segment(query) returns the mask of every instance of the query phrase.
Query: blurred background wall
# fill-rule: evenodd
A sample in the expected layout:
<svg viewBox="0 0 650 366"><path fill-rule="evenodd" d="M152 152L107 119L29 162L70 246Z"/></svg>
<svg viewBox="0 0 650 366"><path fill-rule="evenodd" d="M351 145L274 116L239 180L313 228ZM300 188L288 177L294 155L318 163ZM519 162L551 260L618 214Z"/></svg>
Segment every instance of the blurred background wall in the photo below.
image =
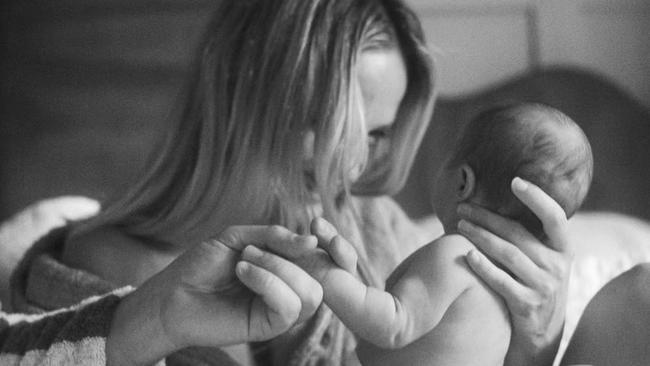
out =
<svg viewBox="0 0 650 366"><path fill-rule="evenodd" d="M201 32L215 6L215 0L4 0L7 51L4 55L0 136L0 219L40 198L64 194L81 194L104 200L123 188L141 171L156 138L165 127L165 122L174 107L188 73Z"/></svg>
<svg viewBox="0 0 650 366"><path fill-rule="evenodd" d="M438 71L437 85L440 93L431 123L406 187L397 197L410 215L416 217L432 212L429 196L440 161L453 145L464 123L479 111L491 104L517 101L540 102L553 106L565 112L583 128L592 144L595 162L594 180L583 210L614 211L650 219L650 45L650 3L646 0L407 0L420 16Z"/></svg>
<svg viewBox="0 0 650 366"><path fill-rule="evenodd" d="M168 115L173 111L189 69L200 34L215 4L214 0L4 0L2 19L3 42L0 121L0 220L37 199L65 194L81 194L104 200L123 189L145 167L145 157L153 148L153 142L165 128ZM558 64L582 66L612 81L647 110L650 105L650 4L646 0L408 0L421 18L438 65L438 86L443 100L460 98L489 88L519 74ZM643 143L650 121L641 117L635 119L626 136L638 135L637 144ZM650 186L644 179L634 179L636 184ZM446 116L445 111L437 109L434 116ZM453 125L455 116L450 115L445 123ZM649 199L646 206L650 218Z"/></svg>
<svg viewBox="0 0 650 366"><path fill-rule="evenodd" d="M429 44L434 53L437 62L441 95L446 96L460 95L481 89L521 72L551 65L564 64L580 66L600 73L620 85L650 108L650 2L646 0L406 0L418 13L425 29Z"/></svg>

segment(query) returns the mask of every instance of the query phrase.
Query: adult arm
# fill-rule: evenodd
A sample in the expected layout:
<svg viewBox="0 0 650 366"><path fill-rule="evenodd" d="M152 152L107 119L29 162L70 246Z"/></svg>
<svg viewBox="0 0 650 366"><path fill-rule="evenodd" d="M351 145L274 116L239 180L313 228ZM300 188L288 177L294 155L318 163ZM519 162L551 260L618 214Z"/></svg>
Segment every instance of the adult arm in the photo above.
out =
<svg viewBox="0 0 650 366"><path fill-rule="evenodd" d="M562 334L572 256L568 250L567 219L564 212L556 202L539 188L531 183L515 178L512 184L513 193L538 216L543 225L547 238L543 244L518 223L476 206L459 205L459 213L462 219L458 230L484 252L491 260L478 251L471 251L466 259L471 267L490 287L504 298L510 312L513 330L505 365L552 365Z"/></svg>
<svg viewBox="0 0 650 366"><path fill-rule="evenodd" d="M15 315L3 316L0 324L0 364L21 362L25 365L55 364L86 365L150 365L179 349L189 346L220 346L269 339L285 331L296 322L311 316L321 302L322 292L318 283L301 270L277 255L265 253L265 260L255 264L237 263L242 249L247 245L253 245L285 255L316 247L314 237L299 236L281 227L243 226L229 228L213 240L202 243L190 249L136 290L121 299L121 295L132 290L127 289L98 298L92 298L75 307L37 316Z"/></svg>
<svg viewBox="0 0 650 366"><path fill-rule="evenodd" d="M183 254L162 271L148 280L135 292L123 300L116 310L106 345L108 365L143 365L150 364L179 349L190 346L222 346L269 339L287 331L293 324L313 315L322 299L322 290L319 284L306 273L280 256L265 252L264 259L255 264L238 262L243 248L249 244L286 256L316 247L314 237L297 235L280 226L240 226L228 228L215 239L198 244Z"/></svg>

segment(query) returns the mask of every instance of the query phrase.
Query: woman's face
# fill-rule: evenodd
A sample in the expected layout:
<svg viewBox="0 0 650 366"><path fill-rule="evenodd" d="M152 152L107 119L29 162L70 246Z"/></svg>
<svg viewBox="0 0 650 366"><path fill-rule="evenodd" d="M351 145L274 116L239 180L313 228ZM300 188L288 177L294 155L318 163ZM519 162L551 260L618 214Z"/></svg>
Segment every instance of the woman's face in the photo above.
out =
<svg viewBox="0 0 650 366"><path fill-rule="evenodd" d="M407 87L407 72L403 56L395 35L392 31L381 30L370 34L364 43L358 56L356 68L357 79L361 95L362 109L364 113L365 128L367 132L366 141L369 156L367 166L371 166L374 161L380 161L389 151L389 140L391 136L391 129ZM314 136L312 131L304 140L305 160L313 159L313 150ZM356 181L362 173L360 169L353 169L348 176L351 182Z"/></svg>
<svg viewBox="0 0 650 366"><path fill-rule="evenodd" d="M367 142L371 159L376 159L380 157L382 152L387 153L388 141L393 123L407 87L407 72L403 56L394 34L390 32L383 31L370 36L361 51L358 60L357 69L358 81L361 89L365 123L368 133Z"/></svg>

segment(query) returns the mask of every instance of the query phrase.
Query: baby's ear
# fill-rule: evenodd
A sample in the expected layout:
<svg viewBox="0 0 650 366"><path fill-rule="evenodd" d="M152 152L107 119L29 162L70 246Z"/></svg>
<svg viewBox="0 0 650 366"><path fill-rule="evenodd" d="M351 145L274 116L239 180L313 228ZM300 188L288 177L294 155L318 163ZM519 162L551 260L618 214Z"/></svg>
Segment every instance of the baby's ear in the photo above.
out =
<svg viewBox="0 0 650 366"><path fill-rule="evenodd" d="M457 183L456 196L459 202L464 201L470 198L474 195L476 184L475 175L473 169L467 164L463 164L458 168L457 175Z"/></svg>

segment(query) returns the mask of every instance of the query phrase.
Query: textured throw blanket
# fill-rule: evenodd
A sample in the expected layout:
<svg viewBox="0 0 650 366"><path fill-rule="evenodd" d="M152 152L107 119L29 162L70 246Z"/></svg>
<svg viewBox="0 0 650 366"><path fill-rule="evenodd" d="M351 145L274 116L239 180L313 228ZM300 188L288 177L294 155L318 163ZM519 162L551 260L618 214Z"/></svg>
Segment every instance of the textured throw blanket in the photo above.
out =
<svg viewBox="0 0 650 366"><path fill-rule="evenodd" d="M106 365L105 353L106 335L110 327L112 316L122 296L130 292L133 288L125 287L100 297L92 297L73 307L58 310L45 314L32 315L18 314L6 315L0 313L0 365L18 365L25 366L48 365Z"/></svg>

